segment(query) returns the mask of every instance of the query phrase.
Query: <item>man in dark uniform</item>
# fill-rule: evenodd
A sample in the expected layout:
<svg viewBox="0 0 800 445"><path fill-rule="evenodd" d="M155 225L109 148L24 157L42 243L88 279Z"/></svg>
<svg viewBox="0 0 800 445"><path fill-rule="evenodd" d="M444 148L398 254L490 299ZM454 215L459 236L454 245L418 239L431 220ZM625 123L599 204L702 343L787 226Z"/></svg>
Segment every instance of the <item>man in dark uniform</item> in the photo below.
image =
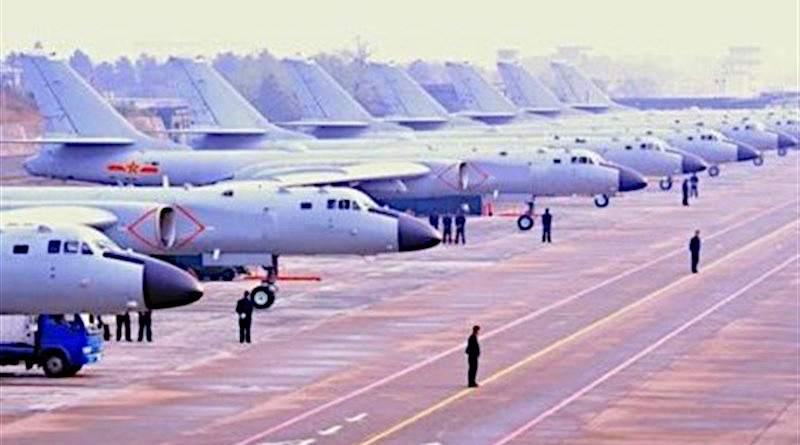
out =
<svg viewBox="0 0 800 445"><path fill-rule="evenodd" d="M131 321L129 313L125 313L116 315L116 340L120 341L122 337L122 333L123 327L125 332L125 340L129 342L131 341L131 328L130 323Z"/></svg>
<svg viewBox="0 0 800 445"><path fill-rule="evenodd" d="M252 319L253 304L249 297L249 292L245 291L243 297L237 301L236 310L239 320L239 335L240 343L251 343L250 335L250 331Z"/></svg>
<svg viewBox="0 0 800 445"><path fill-rule="evenodd" d="M458 244L460 239L462 244L466 244L465 237L465 228L466 220L465 216L463 212L459 212L455 219L456 234L455 237L455 244Z"/></svg>
<svg viewBox="0 0 800 445"><path fill-rule="evenodd" d="M452 223L453 221L451 216L448 214L442 218L443 234L442 243L447 244L452 243Z"/></svg>
<svg viewBox="0 0 800 445"><path fill-rule="evenodd" d="M700 232L699 230L696 230L693 239L692 237L689 244L689 248L691 255L691 269L692 273L698 273L697 267L699 262L699 258L701 245L701 241L699 236Z"/></svg>
<svg viewBox="0 0 800 445"><path fill-rule="evenodd" d="M551 243L551 231L552 215L549 211L549 208L546 208L544 213L542 215L542 225L543 229L542 236L542 243Z"/></svg>
<svg viewBox="0 0 800 445"><path fill-rule="evenodd" d="M438 214L432 213L429 217L429 222L431 226L438 230L439 228L439 218Z"/></svg>
<svg viewBox="0 0 800 445"><path fill-rule="evenodd" d="M468 387L472 388L480 386L476 383L476 378L478 367L478 359L480 355L480 349L478 341L478 336L480 329L476 324L473 328L472 333L468 339L467 346L465 352L468 356Z"/></svg>
<svg viewBox="0 0 800 445"><path fill-rule="evenodd" d="M693 197L699 197L699 193L698 189L699 179L696 174L691 176L690 182L691 186L690 187L690 196Z"/></svg>
<svg viewBox="0 0 800 445"><path fill-rule="evenodd" d="M688 180L684 180L682 184L682 192L683 198L682 202L683 206L689 206L689 193L690 193Z"/></svg>
<svg viewBox="0 0 800 445"><path fill-rule="evenodd" d="M152 323L152 313L150 310L138 312L138 324L139 328L138 333L138 342L142 342L144 337L146 337L147 342L152 342L152 331L151 327Z"/></svg>

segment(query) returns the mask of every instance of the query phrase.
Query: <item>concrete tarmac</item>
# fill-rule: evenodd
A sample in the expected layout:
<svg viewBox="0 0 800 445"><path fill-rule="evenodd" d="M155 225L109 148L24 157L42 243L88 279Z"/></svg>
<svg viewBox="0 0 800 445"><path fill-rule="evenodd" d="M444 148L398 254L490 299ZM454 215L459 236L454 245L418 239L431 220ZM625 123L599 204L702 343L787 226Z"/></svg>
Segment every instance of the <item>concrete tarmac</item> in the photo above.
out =
<svg viewBox="0 0 800 445"><path fill-rule="evenodd" d="M531 233L518 232L512 218L474 218L468 222L468 246L444 246L418 253L367 258L284 258L284 274L322 276L320 282L283 282L275 308L256 314L252 345L238 345L234 304L241 293L255 282L208 283L206 296L194 306L154 314L155 343L109 343L104 360L71 379L51 380L20 367L6 367L0 382L0 439L3 444L297 444L643 444L798 444L798 187L798 158L794 153L786 158L769 157L763 168L746 164L724 167L721 178L701 177L700 197L687 208L680 206L680 190L663 192L654 188L615 199L607 209L596 209L587 198L541 200L554 214L553 245L541 245L539 222ZM482 325L479 389L466 389L465 340L473 323ZM689 274L688 239L697 227L704 241L699 275Z"/></svg>

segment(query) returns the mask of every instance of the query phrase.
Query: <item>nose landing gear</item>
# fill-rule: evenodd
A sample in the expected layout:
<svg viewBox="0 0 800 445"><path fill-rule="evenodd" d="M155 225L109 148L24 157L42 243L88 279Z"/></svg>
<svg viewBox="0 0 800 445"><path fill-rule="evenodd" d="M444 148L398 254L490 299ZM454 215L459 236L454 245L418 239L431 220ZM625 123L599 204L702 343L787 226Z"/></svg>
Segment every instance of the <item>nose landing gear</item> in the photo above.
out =
<svg viewBox="0 0 800 445"><path fill-rule="evenodd" d="M250 292L254 307L258 309L267 309L273 305L277 294L278 288L276 284L278 273L278 255L272 255L272 264L263 266L267 274L265 278L260 285L254 288Z"/></svg>
<svg viewBox="0 0 800 445"><path fill-rule="evenodd" d="M666 191L671 189L673 185L673 180L671 176L667 177L660 180L659 185L661 189Z"/></svg>

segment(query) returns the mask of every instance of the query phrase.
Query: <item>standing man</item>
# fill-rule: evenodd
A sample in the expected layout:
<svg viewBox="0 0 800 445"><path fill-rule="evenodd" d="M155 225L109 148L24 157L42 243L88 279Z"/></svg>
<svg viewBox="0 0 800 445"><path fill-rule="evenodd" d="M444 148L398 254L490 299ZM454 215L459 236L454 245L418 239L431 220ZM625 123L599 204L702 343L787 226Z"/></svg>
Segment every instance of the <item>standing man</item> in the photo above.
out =
<svg viewBox="0 0 800 445"><path fill-rule="evenodd" d="M697 175L692 175L691 179L689 180L691 181L690 194L691 197L699 197L698 187L699 181Z"/></svg>
<svg viewBox="0 0 800 445"><path fill-rule="evenodd" d="M699 236L700 232L699 230L696 230L693 239L692 237L689 244L689 248L691 255L691 269L692 273L698 273L697 267L699 262L699 258L701 245L701 241Z"/></svg>
<svg viewBox="0 0 800 445"><path fill-rule="evenodd" d="M152 342L152 332L151 328L152 322L152 313L150 310L138 312L138 324L139 328L138 333L138 342L142 342L145 335L147 342Z"/></svg>
<svg viewBox="0 0 800 445"><path fill-rule="evenodd" d="M131 321L129 313L125 313L116 315L116 340L121 342L123 327L125 331L125 340L129 342L131 341L131 328L130 323Z"/></svg>
<svg viewBox="0 0 800 445"><path fill-rule="evenodd" d="M452 243L452 225L453 221L451 215L447 214L442 218L443 232L443 237L442 241L444 244L448 244Z"/></svg>
<svg viewBox="0 0 800 445"><path fill-rule="evenodd" d="M432 213L429 216L429 221L430 225L434 227L437 231L439 228L439 218L438 214Z"/></svg>
<svg viewBox="0 0 800 445"><path fill-rule="evenodd" d="M688 180L685 179L682 184L682 192L683 198L682 202L683 206L689 206L689 193L690 193Z"/></svg>
<svg viewBox="0 0 800 445"><path fill-rule="evenodd" d="M480 386L476 383L476 378L478 367L478 359L480 355L480 349L478 341L478 335L481 328L477 325L473 326L472 334L468 337L467 347L465 351L468 357L468 387L473 388Z"/></svg>
<svg viewBox="0 0 800 445"><path fill-rule="evenodd" d="M551 231L552 215L549 211L549 208L546 208L544 213L542 215L542 225L543 229L542 236L542 243L551 243Z"/></svg>
<svg viewBox="0 0 800 445"><path fill-rule="evenodd" d="M463 212L459 212L455 219L456 234L455 237L455 244L459 244L459 238L463 244L466 244L465 237L465 228L466 220L465 216Z"/></svg>
<svg viewBox="0 0 800 445"><path fill-rule="evenodd" d="M253 304L249 297L249 291L245 291L243 297L237 301L236 310L239 320L239 335L240 343L251 343L250 332L251 324L252 320Z"/></svg>

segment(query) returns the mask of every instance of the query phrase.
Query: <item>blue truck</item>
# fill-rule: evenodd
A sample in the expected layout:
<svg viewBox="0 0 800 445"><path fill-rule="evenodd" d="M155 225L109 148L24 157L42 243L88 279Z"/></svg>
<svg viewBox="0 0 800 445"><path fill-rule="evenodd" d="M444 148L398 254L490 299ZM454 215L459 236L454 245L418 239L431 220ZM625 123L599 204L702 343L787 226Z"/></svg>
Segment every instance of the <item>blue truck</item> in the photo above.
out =
<svg viewBox="0 0 800 445"><path fill-rule="evenodd" d="M99 360L102 347L102 339L98 332L88 323L87 316L79 314L69 315L0 315L0 365L18 365L23 364L29 369L35 366L41 366L48 377L66 377L74 375L85 365L93 363Z"/></svg>

